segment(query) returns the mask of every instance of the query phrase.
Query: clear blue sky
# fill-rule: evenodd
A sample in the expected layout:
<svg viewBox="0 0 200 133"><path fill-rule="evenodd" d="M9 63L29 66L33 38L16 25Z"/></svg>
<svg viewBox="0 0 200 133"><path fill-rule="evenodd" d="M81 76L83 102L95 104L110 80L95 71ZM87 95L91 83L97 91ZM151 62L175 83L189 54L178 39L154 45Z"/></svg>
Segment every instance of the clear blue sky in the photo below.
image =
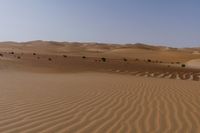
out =
<svg viewBox="0 0 200 133"><path fill-rule="evenodd" d="M0 41L19 41L42 40L69 41L87 41L98 42L121 43L137 43L135 42L158 44L163 44L176 47L191 46L200 46L200 0L0 0Z"/></svg>

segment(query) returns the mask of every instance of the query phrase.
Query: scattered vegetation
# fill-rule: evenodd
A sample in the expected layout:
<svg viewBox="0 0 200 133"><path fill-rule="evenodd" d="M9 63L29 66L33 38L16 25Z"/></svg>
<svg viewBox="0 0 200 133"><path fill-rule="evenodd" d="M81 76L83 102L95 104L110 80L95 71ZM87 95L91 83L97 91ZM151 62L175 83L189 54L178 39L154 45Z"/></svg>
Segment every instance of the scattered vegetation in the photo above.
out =
<svg viewBox="0 0 200 133"><path fill-rule="evenodd" d="M33 55L36 55L36 53L33 53Z"/></svg>
<svg viewBox="0 0 200 133"><path fill-rule="evenodd" d="M186 65L184 64L182 64L181 67L186 67Z"/></svg>
<svg viewBox="0 0 200 133"><path fill-rule="evenodd" d="M3 57L3 54L0 53L0 56Z"/></svg>
<svg viewBox="0 0 200 133"><path fill-rule="evenodd" d="M84 59L87 57L83 56L81 57Z"/></svg>
<svg viewBox="0 0 200 133"><path fill-rule="evenodd" d="M63 55L64 58L67 58L67 55Z"/></svg>
<svg viewBox="0 0 200 133"><path fill-rule="evenodd" d="M126 58L122 59L126 62L127 62L127 59Z"/></svg>
<svg viewBox="0 0 200 133"><path fill-rule="evenodd" d="M21 59L21 57L19 56L16 57L19 59Z"/></svg>
<svg viewBox="0 0 200 133"><path fill-rule="evenodd" d="M106 62L106 58L105 59L104 57L100 59L104 62Z"/></svg>
<svg viewBox="0 0 200 133"><path fill-rule="evenodd" d="M14 52L9 52L9 54L14 54Z"/></svg>
<svg viewBox="0 0 200 133"><path fill-rule="evenodd" d="M52 58L48 58L49 61L52 61Z"/></svg>
<svg viewBox="0 0 200 133"><path fill-rule="evenodd" d="M146 60L149 62L151 62L151 59Z"/></svg>

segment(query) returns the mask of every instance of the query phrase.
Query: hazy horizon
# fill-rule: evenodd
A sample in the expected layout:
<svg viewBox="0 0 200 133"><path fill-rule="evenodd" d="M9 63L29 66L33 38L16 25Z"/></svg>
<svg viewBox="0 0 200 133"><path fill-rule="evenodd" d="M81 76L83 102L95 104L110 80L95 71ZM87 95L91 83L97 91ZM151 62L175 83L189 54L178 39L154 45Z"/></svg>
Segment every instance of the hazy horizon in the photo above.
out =
<svg viewBox="0 0 200 133"><path fill-rule="evenodd" d="M31 0L27 1L23 0L19 1L15 0L0 0L1 3L0 8L0 19L1 17L0 26L0 42L9 41L13 41L22 42L36 40L63 41L78 42L88 42L111 43L123 44L132 43L143 43L152 45L161 45L175 47L200 47L200 29L199 25L200 21L199 8L200 2L196 0L187 1L187 0L180 1L176 0L165 1L153 0L150 2L147 0L105 0L97 1L87 0L83 1L79 0L67 0L69 1L62 0L58 1L54 0L49 0L48 2L39 0Z"/></svg>

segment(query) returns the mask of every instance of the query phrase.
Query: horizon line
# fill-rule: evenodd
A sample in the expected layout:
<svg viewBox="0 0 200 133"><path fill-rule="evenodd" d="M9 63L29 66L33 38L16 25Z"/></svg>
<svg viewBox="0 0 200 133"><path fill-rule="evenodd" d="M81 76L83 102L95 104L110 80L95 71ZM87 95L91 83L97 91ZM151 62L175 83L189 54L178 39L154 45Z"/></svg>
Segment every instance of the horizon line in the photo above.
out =
<svg viewBox="0 0 200 133"><path fill-rule="evenodd" d="M108 42L92 41L68 41L64 40L66 41L50 40L42 40L38 39L40 40L35 39L37 40L23 41L0 41L0 43L20 43L18 44L22 43L37 42L37 41L40 42L50 42L65 43L79 43L83 44L86 43L91 44L96 43L94 44L98 44L102 45L100 44L115 45L136 45L140 44L141 45L145 45L159 47L177 48L200 48L200 44L199 46L186 46L180 47L170 46L170 44L162 43L152 43L140 42L124 43Z"/></svg>

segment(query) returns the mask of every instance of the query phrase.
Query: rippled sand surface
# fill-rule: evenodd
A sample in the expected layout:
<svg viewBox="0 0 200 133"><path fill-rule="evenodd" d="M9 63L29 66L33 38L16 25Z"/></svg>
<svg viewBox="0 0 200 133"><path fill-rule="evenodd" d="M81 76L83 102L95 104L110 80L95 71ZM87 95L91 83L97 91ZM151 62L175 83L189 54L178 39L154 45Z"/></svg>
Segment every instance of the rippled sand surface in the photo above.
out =
<svg viewBox="0 0 200 133"><path fill-rule="evenodd" d="M28 72L6 71L0 71L0 132L5 133L34 133L41 132L52 133L57 132L62 133L131 133L135 132L140 133L165 133L172 133L176 132L181 133L185 132L192 133L196 133L200 132L200 82L187 80L168 79L156 78L149 78L126 75L89 72L79 73L36 73Z"/></svg>

